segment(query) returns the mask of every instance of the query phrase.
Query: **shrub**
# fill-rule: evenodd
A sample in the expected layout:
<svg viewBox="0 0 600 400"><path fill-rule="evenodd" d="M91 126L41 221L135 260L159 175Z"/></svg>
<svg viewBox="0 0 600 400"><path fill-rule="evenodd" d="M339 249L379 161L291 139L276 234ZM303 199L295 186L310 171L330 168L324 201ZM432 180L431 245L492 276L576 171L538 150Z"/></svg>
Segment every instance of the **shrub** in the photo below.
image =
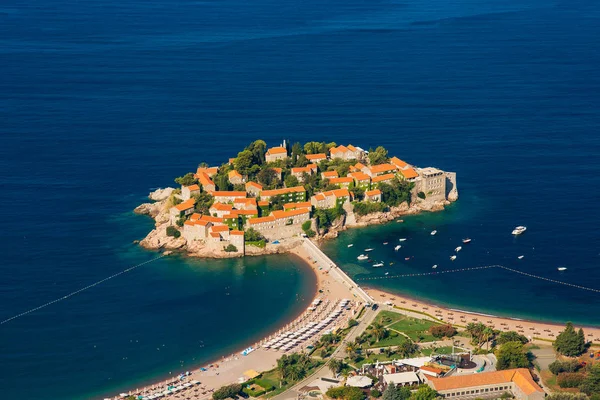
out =
<svg viewBox="0 0 600 400"><path fill-rule="evenodd" d="M176 225L180 227L184 227L183 226L186 220L186 216L182 216L176 220Z"/></svg>
<svg viewBox="0 0 600 400"><path fill-rule="evenodd" d="M230 385L224 386L218 389L214 392L212 396L213 400L224 400L228 398L235 398L239 394L242 389L242 384L232 384Z"/></svg>
<svg viewBox="0 0 600 400"><path fill-rule="evenodd" d="M387 205L383 203L373 202L353 202L353 210L357 215L362 216L377 212L383 212L387 210Z"/></svg>
<svg viewBox="0 0 600 400"><path fill-rule="evenodd" d="M225 247L224 246L224 251L227 252L237 252L238 250L236 246L232 244L230 244Z"/></svg>
<svg viewBox="0 0 600 400"><path fill-rule="evenodd" d="M351 328L358 325L359 324L355 319L351 319L349 320L348 321L348 327Z"/></svg>
<svg viewBox="0 0 600 400"><path fill-rule="evenodd" d="M248 242L258 242L265 239L264 236L257 231L253 228L248 228L245 232L245 241Z"/></svg>
<svg viewBox="0 0 600 400"><path fill-rule="evenodd" d="M370 396L374 398L377 398L381 397L382 393L378 390L376 389L374 389L370 391Z"/></svg>
<svg viewBox="0 0 600 400"><path fill-rule="evenodd" d="M565 372L577 372L581 367L580 363L576 360L562 361L556 360L549 365L549 370L555 375Z"/></svg>
<svg viewBox="0 0 600 400"><path fill-rule="evenodd" d="M425 199L426 197L425 193L421 191L419 192L418 192L417 196L422 199Z"/></svg>
<svg viewBox="0 0 600 400"><path fill-rule="evenodd" d="M585 378L584 374L575 372L563 372L558 375L557 380L557 384L562 388L575 388L580 386L583 382Z"/></svg>
<svg viewBox="0 0 600 400"><path fill-rule="evenodd" d="M435 325L431 326L429 330L432 335L433 336L437 338L447 337L451 337L455 335L456 335L457 332L455 328L448 324L446 325Z"/></svg>
<svg viewBox="0 0 600 400"><path fill-rule="evenodd" d="M310 220L306 220L302 225L302 230L306 233L310 228L311 230L312 221Z"/></svg>
<svg viewBox="0 0 600 400"><path fill-rule="evenodd" d="M173 226L169 226L166 228L166 232L167 236L178 238L182 235L181 234L179 230Z"/></svg>
<svg viewBox="0 0 600 400"><path fill-rule="evenodd" d="M336 387L329 389L326 393L327 396L334 399L351 400L362 400L366 397L363 391L356 387L345 386L343 387Z"/></svg>

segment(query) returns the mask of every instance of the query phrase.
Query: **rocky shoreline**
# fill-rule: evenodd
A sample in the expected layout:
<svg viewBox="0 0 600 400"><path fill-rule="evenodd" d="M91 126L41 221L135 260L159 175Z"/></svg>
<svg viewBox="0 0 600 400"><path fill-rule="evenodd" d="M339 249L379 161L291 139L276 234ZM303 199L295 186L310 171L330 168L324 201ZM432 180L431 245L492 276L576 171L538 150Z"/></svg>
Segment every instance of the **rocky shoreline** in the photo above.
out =
<svg viewBox="0 0 600 400"><path fill-rule="evenodd" d="M229 258L244 257L239 253L229 253L205 246L203 242L197 241L188 244L182 236L176 238L165 234L170 220L167 202L175 188L161 188L150 193L148 197L152 202L142 204L134 209L135 214L146 215L154 219L155 227L145 238L138 242L140 246L150 250L164 250L168 255L175 252L192 257L209 258ZM349 228L356 228L363 227L391 222L403 216L417 214L423 212L435 212L444 210L445 206L451 204L450 200L436 201L427 201L419 199L411 205L404 203L385 212L377 212L363 216L359 216L354 213L350 204L345 204L346 215L337 219L326 233L317 231L316 241L320 241L338 237L339 233ZM247 245L245 249L245 255L252 256L288 253L303 243L300 238L280 240L278 244L267 243L264 248ZM458 196L456 192L451 201L457 200Z"/></svg>

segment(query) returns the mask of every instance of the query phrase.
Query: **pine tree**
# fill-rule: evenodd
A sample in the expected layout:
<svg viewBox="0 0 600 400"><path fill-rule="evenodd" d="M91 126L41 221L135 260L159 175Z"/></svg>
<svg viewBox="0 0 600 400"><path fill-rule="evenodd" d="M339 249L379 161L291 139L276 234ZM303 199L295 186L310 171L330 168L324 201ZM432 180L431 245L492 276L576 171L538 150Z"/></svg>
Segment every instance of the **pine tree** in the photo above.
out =
<svg viewBox="0 0 600 400"><path fill-rule="evenodd" d="M577 333L574 328L572 323L568 322L566 325L565 330L558 335L553 345L557 352L566 356L573 357L581 355L585 350L585 337L582 329Z"/></svg>

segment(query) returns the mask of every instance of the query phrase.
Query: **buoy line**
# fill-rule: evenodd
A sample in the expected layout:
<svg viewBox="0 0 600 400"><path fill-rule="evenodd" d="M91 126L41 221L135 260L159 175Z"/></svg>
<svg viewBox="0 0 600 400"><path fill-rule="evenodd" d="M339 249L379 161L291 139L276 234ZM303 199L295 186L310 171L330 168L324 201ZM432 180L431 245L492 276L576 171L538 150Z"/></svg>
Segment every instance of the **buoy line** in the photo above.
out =
<svg viewBox="0 0 600 400"><path fill-rule="evenodd" d="M49 306L67 299L75 295L92 288L102 283L147 264L155 261L164 257L166 255L161 255L157 257L128 268L96 282L87 286L70 293L57 299L51 301L44 304L21 313L13 316L7 319L0 322L0 325L2 325L16 319L34 312Z"/></svg>

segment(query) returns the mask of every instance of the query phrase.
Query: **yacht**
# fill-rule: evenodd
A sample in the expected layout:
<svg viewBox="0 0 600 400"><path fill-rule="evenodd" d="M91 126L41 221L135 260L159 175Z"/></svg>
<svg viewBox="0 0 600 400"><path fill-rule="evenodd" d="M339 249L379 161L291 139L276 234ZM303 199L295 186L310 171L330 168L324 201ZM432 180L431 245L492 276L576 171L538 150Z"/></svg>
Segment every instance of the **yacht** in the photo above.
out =
<svg viewBox="0 0 600 400"><path fill-rule="evenodd" d="M524 255L519 255L521 256L518 256L519 261L520 260L524 258Z"/></svg>
<svg viewBox="0 0 600 400"><path fill-rule="evenodd" d="M385 274L386 276L389 275L389 272L386 272Z"/></svg>
<svg viewBox="0 0 600 400"><path fill-rule="evenodd" d="M473 240L469 238L464 238L466 239L462 239L462 243L465 244L469 243Z"/></svg>
<svg viewBox="0 0 600 400"><path fill-rule="evenodd" d="M387 242L383 242L383 245L387 245L389 243Z"/></svg>
<svg viewBox="0 0 600 400"><path fill-rule="evenodd" d="M457 252L461 251L462 247L461 246L457 246L459 247L455 248L455 252Z"/></svg>
<svg viewBox="0 0 600 400"><path fill-rule="evenodd" d="M432 269L436 269L438 265L436 265L438 264L434 265L433 264Z"/></svg>
<svg viewBox="0 0 600 400"><path fill-rule="evenodd" d="M458 257L455 255L453 255L449 258L453 261Z"/></svg>
<svg viewBox="0 0 600 400"><path fill-rule="evenodd" d="M362 254L358 256L357 259L362 261L363 260L367 260L369 257L363 254Z"/></svg>
<svg viewBox="0 0 600 400"><path fill-rule="evenodd" d="M373 265L373 268L376 268L384 266L384 263L380 262L381 263L377 263Z"/></svg>
<svg viewBox="0 0 600 400"><path fill-rule="evenodd" d="M556 269L558 269L558 271L564 271L568 269L565 267L560 267Z"/></svg>
<svg viewBox="0 0 600 400"><path fill-rule="evenodd" d="M368 248L364 250L365 252L369 252L373 250L373 248Z"/></svg>
<svg viewBox="0 0 600 400"><path fill-rule="evenodd" d="M348 248L353 247L353 244L350 244L347 246Z"/></svg>
<svg viewBox="0 0 600 400"><path fill-rule="evenodd" d="M395 246L394 250L397 251L403 246L400 245L396 245L398 246Z"/></svg>
<svg viewBox="0 0 600 400"><path fill-rule="evenodd" d="M524 226L516 226L512 232L513 235L519 235L525 232L527 228Z"/></svg>
<svg viewBox="0 0 600 400"><path fill-rule="evenodd" d="M408 239L404 238L400 238L399 241L402 242L406 241Z"/></svg>
<svg viewBox="0 0 600 400"><path fill-rule="evenodd" d="M434 230L430 233L432 236L437 234L437 230Z"/></svg>

